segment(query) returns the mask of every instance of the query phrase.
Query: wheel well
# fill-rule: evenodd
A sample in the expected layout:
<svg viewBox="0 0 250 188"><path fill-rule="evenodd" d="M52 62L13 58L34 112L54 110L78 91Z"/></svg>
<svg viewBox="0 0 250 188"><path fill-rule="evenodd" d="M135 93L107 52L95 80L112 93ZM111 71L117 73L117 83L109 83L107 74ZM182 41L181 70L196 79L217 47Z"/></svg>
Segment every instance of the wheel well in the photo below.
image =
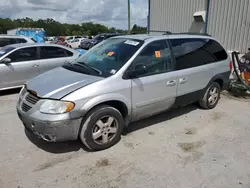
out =
<svg viewBox="0 0 250 188"><path fill-rule="evenodd" d="M221 89L223 88L223 80L221 79L217 79L213 81L217 83L220 85Z"/></svg>
<svg viewBox="0 0 250 188"><path fill-rule="evenodd" d="M105 104L111 106L115 108L122 114L123 118L126 118L128 114L128 109L126 105L127 104L122 103L124 102L114 100L112 101L108 101L98 104L97 106Z"/></svg>

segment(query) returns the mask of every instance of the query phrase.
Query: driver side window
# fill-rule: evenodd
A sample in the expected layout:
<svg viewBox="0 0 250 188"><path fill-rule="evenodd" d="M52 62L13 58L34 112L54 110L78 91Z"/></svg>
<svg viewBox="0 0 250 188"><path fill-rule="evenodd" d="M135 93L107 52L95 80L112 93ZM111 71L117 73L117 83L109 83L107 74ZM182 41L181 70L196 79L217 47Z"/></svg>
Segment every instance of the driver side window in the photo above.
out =
<svg viewBox="0 0 250 188"><path fill-rule="evenodd" d="M13 52L7 57L11 59L11 62L15 62L28 61L36 60L37 58L37 48L35 47L28 47L30 48L25 48L19 49Z"/></svg>
<svg viewBox="0 0 250 188"><path fill-rule="evenodd" d="M147 71L144 75L140 75L140 77L145 76L153 75L171 71L172 69L171 51L170 50L167 44L166 40L162 40L158 41L155 41L147 45L135 59L133 63L133 66L136 70L136 67L146 66L147 70Z"/></svg>

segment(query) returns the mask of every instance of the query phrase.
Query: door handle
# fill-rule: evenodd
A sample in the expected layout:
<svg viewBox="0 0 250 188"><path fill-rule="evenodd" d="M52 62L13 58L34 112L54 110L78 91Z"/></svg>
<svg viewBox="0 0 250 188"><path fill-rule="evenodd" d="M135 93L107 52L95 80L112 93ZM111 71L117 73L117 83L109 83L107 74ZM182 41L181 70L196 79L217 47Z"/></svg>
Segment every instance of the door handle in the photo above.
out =
<svg viewBox="0 0 250 188"><path fill-rule="evenodd" d="M172 81L169 81L165 84L168 86L175 86L176 85L176 81L174 80L170 80Z"/></svg>
<svg viewBox="0 0 250 188"><path fill-rule="evenodd" d="M39 67L40 66L36 64L34 65L31 66L35 68Z"/></svg>
<svg viewBox="0 0 250 188"><path fill-rule="evenodd" d="M179 81L180 84L183 84L187 82L187 78L186 77L184 78L180 78Z"/></svg>

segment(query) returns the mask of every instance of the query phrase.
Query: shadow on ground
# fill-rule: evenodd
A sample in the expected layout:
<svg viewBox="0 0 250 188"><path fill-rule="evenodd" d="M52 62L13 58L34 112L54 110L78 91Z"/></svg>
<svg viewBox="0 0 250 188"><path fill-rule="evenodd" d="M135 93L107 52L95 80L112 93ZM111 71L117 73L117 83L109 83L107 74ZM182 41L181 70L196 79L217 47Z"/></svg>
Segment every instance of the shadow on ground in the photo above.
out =
<svg viewBox="0 0 250 188"><path fill-rule="evenodd" d="M126 135L132 132L134 132L147 127L152 126L158 123L170 120L177 117L181 116L195 110L197 110L197 105L189 105L182 108L173 109L173 110L159 114L133 123L129 125L129 127L126 131L125 130L123 135ZM38 138L27 130L25 128L25 133L28 139L34 144L41 149L50 153L58 154L61 153L67 153L71 152L78 151L81 149L85 150L83 151L92 152L88 148L83 145L80 141L70 141L66 142L50 143L46 142L41 139Z"/></svg>
<svg viewBox="0 0 250 188"><path fill-rule="evenodd" d="M71 152L78 151L81 149L82 149L85 151L90 152L90 150L86 147L79 141L71 141L63 142L51 143L41 140L43 139L38 138L29 131L26 129L25 128L25 133L28 139L35 145L39 148L50 153L58 154L63 153L67 153Z"/></svg>
<svg viewBox="0 0 250 188"><path fill-rule="evenodd" d="M19 88L15 89L12 89L8 90L0 91L0 96L4 96L8 95L17 94L19 93L21 89Z"/></svg>
<svg viewBox="0 0 250 188"><path fill-rule="evenodd" d="M162 122L170 120L175 118L189 113L190 112L198 109L198 105L194 104L193 104L180 108L173 109L170 111L164 112L160 114L135 122L131 123L128 128L128 130L124 133L126 134L137 131L144 128L149 127Z"/></svg>

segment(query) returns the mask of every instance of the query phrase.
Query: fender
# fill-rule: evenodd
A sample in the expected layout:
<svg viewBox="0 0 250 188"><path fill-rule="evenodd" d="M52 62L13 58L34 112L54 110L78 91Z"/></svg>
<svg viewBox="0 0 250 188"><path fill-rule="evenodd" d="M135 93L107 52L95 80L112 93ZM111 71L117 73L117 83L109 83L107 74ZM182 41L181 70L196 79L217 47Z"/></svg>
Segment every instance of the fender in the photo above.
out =
<svg viewBox="0 0 250 188"><path fill-rule="evenodd" d="M211 83L212 82L213 82L217 80L221 80L223 85L222 84L222 88L220 89L225 90L229 88L230 80L230 76L231 72L229 71L226 72L217 74L214 76L212 78L206 87L206 88L204 88L205 90Z"/></svg>
<svg viewBox="0 0 250 188"><path fill-rule="evenodd" d="M106 94L97 96L93 98L86 103L81 107L81 111L87 112L94 107L102 103L110 101L117 101L121 102L125 104L128 110L128 116L131 116L131 101L124 96L119 94L115 94L109 93L111 94Z"/></svg>

